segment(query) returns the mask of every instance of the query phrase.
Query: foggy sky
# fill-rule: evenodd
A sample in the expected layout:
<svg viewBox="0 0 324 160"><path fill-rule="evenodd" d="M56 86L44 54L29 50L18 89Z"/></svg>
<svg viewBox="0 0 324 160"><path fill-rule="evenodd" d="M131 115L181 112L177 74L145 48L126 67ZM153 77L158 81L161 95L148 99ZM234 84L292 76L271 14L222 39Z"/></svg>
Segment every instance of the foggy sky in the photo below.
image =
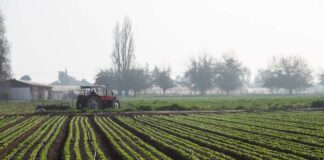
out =
<svg viewBox="0 0 324 160"><path fill-rule="evenodd" d="M303 56L311 65L312 69L318 71L324 68L324 2L320 0L185 0L64 0L0 0L0 8L5 18L5 23L7 27L7 36L11 44L11 57L14 76L18 78L25 74L29 74L33 81L47 83L57 80L57 71L67 68L70 74L78 79L85 78L93 83L96 73L101 69L112 65L110 57L112 50L112 37L113 29L117 21L122 21L124 16L128 15L132 20L134 32L136 61L138 65L143 66L148 63L152 69L153 65L170 66L173 72L173 76L184 73L190 59L206 52L210 55L217 57L229 50L233 50L239 59L255 73L258 68L265 67L273 55L297 54Z"/></svg>

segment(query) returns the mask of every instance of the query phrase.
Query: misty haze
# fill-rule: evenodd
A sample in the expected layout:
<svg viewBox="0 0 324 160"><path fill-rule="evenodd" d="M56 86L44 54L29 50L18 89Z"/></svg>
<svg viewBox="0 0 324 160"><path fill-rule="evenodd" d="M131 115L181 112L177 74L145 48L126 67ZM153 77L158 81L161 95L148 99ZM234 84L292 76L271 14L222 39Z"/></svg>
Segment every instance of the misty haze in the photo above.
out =
<svg viewBox="0 0 324 160"><path fill-rule="evenodd" d="M236 159L241 160L260 159L308 159L317 160L324 159L324 118L324 55L324 2L317 0L274 0L270 1L258 0L180 0L174 1L132 0L68 0L0 0L0 159L64 159L69 160L90 159L117 160L122 159L165 160Z"/></svg>

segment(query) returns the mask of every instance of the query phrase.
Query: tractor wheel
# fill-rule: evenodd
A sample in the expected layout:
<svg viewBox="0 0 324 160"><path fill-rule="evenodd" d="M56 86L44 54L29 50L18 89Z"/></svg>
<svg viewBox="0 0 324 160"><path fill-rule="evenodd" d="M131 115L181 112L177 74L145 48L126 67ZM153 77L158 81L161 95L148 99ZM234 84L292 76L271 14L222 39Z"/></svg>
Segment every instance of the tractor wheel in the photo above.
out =
<svg viewBox="0 0 324 160"><path fill-rule="evenodd" d="M117 101L113 101L112 106L112 108L117 109L120 107L120 103Z"/></svg>
<svg viewBox="0 0 324 160"><path fill-rule="evenodd" d="M92 96L88 98L87 102L87 106L92 109L98 109L102 108L102 103L101 99L97 96Z"/></svg>
<svg viewBox="0 0 324 160"><path fill-rule="evenodd" d="M83 102L77 101L76 103L76 107L77 109L81 109L85 106L81 103Z"/></svg>

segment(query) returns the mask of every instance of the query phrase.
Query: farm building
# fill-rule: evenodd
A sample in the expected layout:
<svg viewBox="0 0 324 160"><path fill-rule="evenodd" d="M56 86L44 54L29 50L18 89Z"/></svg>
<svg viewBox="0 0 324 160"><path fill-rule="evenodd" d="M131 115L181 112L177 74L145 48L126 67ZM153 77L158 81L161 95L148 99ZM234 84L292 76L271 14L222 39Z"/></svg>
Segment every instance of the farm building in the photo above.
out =
<svg viewBox="0 0 324 160"><path fill-rule="evenodd" d="M25 81L13 79L8 82L10 82L10 86L9 99L12 100L27 101L44 99L48 99L51 91L52 89L52 87L47 85L42 84L28 81Z"/></svg>
<svg viewBox="0 0 324 160"><path fill-rule="evenodd" d="M51 99L57 100L68 99L73 99L76 95L79 90L80 90L80 86L78 85L50 85L53 87L52 90L51 95Z"/></svg>

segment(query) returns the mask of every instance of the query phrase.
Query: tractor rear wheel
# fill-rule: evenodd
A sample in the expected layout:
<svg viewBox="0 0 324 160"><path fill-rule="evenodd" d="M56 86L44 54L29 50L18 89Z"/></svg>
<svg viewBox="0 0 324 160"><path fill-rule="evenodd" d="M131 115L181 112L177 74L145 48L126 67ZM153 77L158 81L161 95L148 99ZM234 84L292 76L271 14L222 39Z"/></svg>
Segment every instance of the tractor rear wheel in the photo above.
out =
<svg viewBox="0 0 324 160"><path fill-rule="evenodd" d="M102 108L102 103L101 99L97 96L92 96L88 98L87 102L87 106L92 109L98 109Z"/></svg>

